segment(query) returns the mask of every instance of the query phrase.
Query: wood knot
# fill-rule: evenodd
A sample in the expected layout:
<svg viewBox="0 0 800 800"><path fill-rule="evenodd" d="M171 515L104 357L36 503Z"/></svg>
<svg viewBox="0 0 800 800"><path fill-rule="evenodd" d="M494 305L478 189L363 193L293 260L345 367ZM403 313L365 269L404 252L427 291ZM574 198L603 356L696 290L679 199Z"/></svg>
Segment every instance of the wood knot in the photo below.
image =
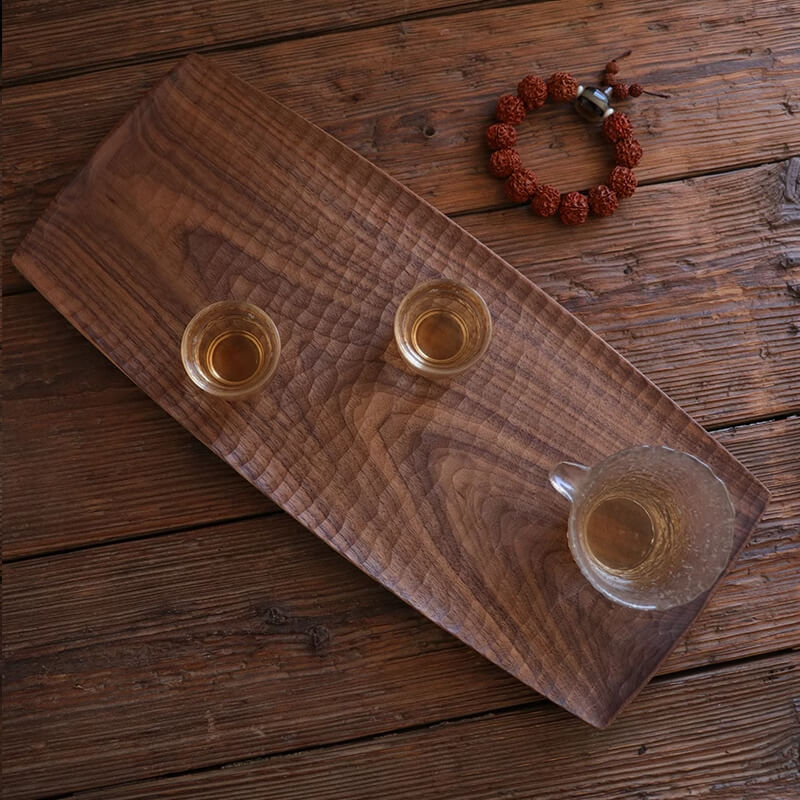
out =
<svg viewBox="0 0 800 800"><path fill-rule="evenodd" d="M325 626L319 625L314 625L307 630L307 634L309 638L309 643L312 651L319 653L326 651L330 642L330 632Z"/></svg>
<svg viewBox="0 0 800 800"><path fill-rule="evenodd" d="M800 157L792 157L787 164L784 176L784 190L785 200L791 204L795 205L800 203Z"/></svg>
<svg viewBox="0 0 800 800"><path fill-rule="evenodd" d="M800 267L800 251L791 251L785 253L779 258L778 263L779 268L788 271Z"/></svg>
<svg viewBox="0 0 800 800"><path fill-rule="evenodd" d="M259 615L267 625L283 625L288 622L288 618L286 614L276 607L267 607L259 610Z"/></svg>

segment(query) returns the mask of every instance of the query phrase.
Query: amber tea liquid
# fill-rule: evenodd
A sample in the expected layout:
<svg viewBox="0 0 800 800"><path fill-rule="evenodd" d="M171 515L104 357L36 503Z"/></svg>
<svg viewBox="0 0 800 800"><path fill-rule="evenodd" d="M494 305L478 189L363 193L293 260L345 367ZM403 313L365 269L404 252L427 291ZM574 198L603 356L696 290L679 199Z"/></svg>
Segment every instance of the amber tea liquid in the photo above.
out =
<svg viewBox="0 0 800 800"><path fill-rule="evenodd" d="M694 455L664 446L640 445L613 453L592 467L562 460L549 474L552 487L571 503L567 534L570 550L582 574L598 591L614 602L641 609L665 609L685 604L712 587L729 563L733 544L735 511L726 487L709 466Z"/></svg>
<svg viewBox="0 0 800 800"><path fill-rule="evenodd" d="M639 487L628 485L621 491L620 487L610 486L604 491L593 497L587 508L581 527L587 552L598 568L633 581L641 580L648 583L658 579L665 571L671 570L683 555L682 531L683 527L682 516L671 492L649 483Z"/></svg>
<svg viewBox="0 0 800 800"><path fill-rule="evenodd" d="M262 368L265 362L264 347L257 337L247 331L226 331L219 334L200 351L199 356L207 372L223 383L234 385L247 382Z"/></svg>
<svg viewBox="0 0 800 800"><path fill-rule="evenodd" d="M467 325L460 315L455 311L443 308L429 310L421 314L414 322L411 334L411 344L422 359L437 362L446 362L458 359L465 346L467 339Z"/></svg>

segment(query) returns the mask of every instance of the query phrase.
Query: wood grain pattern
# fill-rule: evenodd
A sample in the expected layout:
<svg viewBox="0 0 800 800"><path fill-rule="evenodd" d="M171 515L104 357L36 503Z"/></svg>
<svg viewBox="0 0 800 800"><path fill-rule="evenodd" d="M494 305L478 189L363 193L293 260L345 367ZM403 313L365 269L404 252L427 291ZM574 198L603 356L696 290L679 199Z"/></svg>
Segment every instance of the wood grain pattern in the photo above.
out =
<svg viewBox="0 0 800 800"><path fill-rule="evenodd" d="M646 681L703 605L701 600L666 613L638 612L610 604L583 581L564 544L564 508L546 486L548 469L562 457L591 463L631 443L663 443L698 454L726 481L737 510L736 551L742 546L766 502L766 490L674 404L566 311L463 231L340 143L242 82L195 57L184 62L111 134L76 180L61 194L15 255L15 264L71 322L191 432L325 541L436 622L521 679L594 725L605 725ZM182 329L198 307L226 297L255 302L274 316L285 341L281 365L266 394L234 406L200 394L183 374L177 356ZM443 274L477 288L486 300L495 323L494 341L482 363L465 378L437 385L404 372L391 345L392 312L398 298L420 281Z"/></svg>
<svg viewBox="0 0 800 800"><path fill-rule="evenodd" d="M161 0L141 0L117 3L112 15L106 5L88 0L64 0L44 7L33 0L11 0L4 5L3 59L8 66L3 75L6 81L17 82L46 74L99 66L122 61L138 61L150 56L205 50L221 46L242 45L260 40L299 35L307 36L340 28L360 27L417 15L503 4L497 0L465 1L452 0L405 0L401 5L385 0L327 0L323 3L312 0L238 0L190 2L180 0L166 4ZM75 47L77 37L82 46Z"/></svg>
<svg viewBox="0 0 800 800"><path fill-rule="evenodd" d="M647 688L638 704L619 725L608 731L591 731L550 706L537 706L341 746L259 760L225 769L123 786L78 796L84 799L123 800L145 796L160 800L217 798L287 800L355 800L458 797L481 799L518 798L589 800L616 797L667 800L684 797L720 800L797 800L800 775L797 733L800 698L800 654L793 653L705 673L660 681Z"/></svg>
<svg viewBox="0 0 800 800"><path fill-rule="evenodd" d="M82 545L276 511L276 505L240 477L156 405L109 362L36 293L27 293L4 300L3 353L3 452L6 463L14 467L5 471L2 551L5 559L75 548Z"/></svg>
<svg viewBox="0 0 800 800"><path fill-rule="evenodd" d="M609 10L593 0L571 3L568 14L558 2L470 13L288 42L215 55L214 62L231 69L341 139L447 213L504 205L500 183L486 175L483 133L498 94L516 85L522 63L543 74L566 68L591 80L609 54L635 48L626 69L651 87L671 93L669 101L641 98L630 108L646 149L639 178L651 182L787 158L800 152L800 128L797 124L800 17L791 3L726 2L724 14L702 4L625 0L614 4L613 25L609 25ZM108 130L172 66L171 62L120 68L34 86L12 87L4 90L4 241L9 255L55 194L82 165ZM609 154L600 137L562 109L547 109L521 128L521 151L544 179L564 188L586 187L606 176ZM20 288L6 258L6 287Z"/></svg>
<svg viewBox="0 0 800 800"><path fill-rule="evenodd" d="M461 216L458 221L598 332L704 424L713 426L800 410L796 373L800 367L800 303L787 286L800 279L796 232L800 215L800 160L794 160L731 173L645 187L604 226L598 241L596 225L578 229L565 238L557 225L539 224L519 209ZM6 379L5 394L6 448L17 467L6 477L6 556L13 557L182 525L207 523L270 509L263 499L213 460L198 457L199 446L149 404L119 374L38 297L31 295L7 299L5 333ZM43 499L33 506L27 500L31 491Z"/></svg>
<svg viewBox="0 0 800 800"><path fill-rule="evenodd" d="M800 647L800 456L800 416L788 419L756 424L715 432L715 438L758 475L770 491L771 501L747 547L708 606L663 665L664 672L697 666L706 653L708 664L788 647Z"/></svg>
<svg viewBox="0 0 800 800"><path fill-rule="evenodd" d="M274 506L211 454L132 385L36 295L22 295L5 302L5 455L16 466L5 475L4 550L5 559L111 540L191 524L205 524L271 510ZM751 540L713 600L664 665L667 671L790 647L800 639L796 581L800 570L800 501L798 461L800 450L800 417L720 431L713 434L767 486L773 499ZM322 585L341 586L340 572L297 581L296 592L320 596ZM464 667L464 681L490 703L493 694ZM266 535L283 521L257 522L252 529ZM289 561L320 561L306 556L303 544ZM408 633L427 641L426 624L420 619L421 630ZM371 601L376 607L388 602L379 591ZM358 631L336 632L351 642ZM253 537L253 549L261 548L261 538ZM62 583L56 575L45 582Z"/></svg>
<svg viewBox="0 0 800 800"><path fill-rule="evenodd" d="M5 636L4 726L5 782L12 796L43 795L126 781L386 732L538 700L532 692L385 591L283 514L266 518L7 565L4 572ZM750 426L718 434L764 480L776 500L719 590L660 671L668 672L800 645L800 495L797 491L796 455L800 446L800 418ZM616 725L624 726L639 707L638 700ZM119 746L103 746L111 730Z"/></svg>
<svg viewBox="0 0 800 800"><path fill-rule="evenodd" d="M748 170L641 188L634 202L603 224L602 255L590 226L565 238L550 225L534 225L520 209L464 216L458 221L572 311L647 374L703 424L719 426L749 416L762 418L800 408L796 375L800 367L800 303L785 285L800 278L800 263L792 238L800 213L798 159ZM36 294L6 299L4 332L6 452L16 465L5 479L6 558L179 526L207 523L270 510L271 505L212 458L202 458L203 448L161 414ZM41 499L34 506L27 501L31 492Z"/></svg>
<svg viewBox="0 0 800 800"><path fill-rule="evenodd" d="M800 299L791 287L800 282L800 157L782 163L642 188L631 203L621 207L610 226L581 226L564 241L557 223L540 225L519 208L459 217L458 222L590 326L704 424L716 426L800 410Z"/></svg>
<svg viewBox="0 0 800 800"><path fill-rule="evenodd" d="M3 699L15 718L5 742L27 743L20 762L36 768L29 786L21 768L9 783L5 758L3 797L62 793L62 774L76 787L140 779L176 764L191 772L222 762L316 746L531 700L531 693L367 579L279 513L265 520L152 539L141 550L112 546L5 568L4 599L15 619L13 675L15 694ZM4 6L4 290L31 288L9 267L11 250L108 129L167 66L109 70L111 64L164 59L165 52L246 45L238 72L252 56L267 91L326 127L375 160L425 165L431 152L458 146L456 122L481 93L452 104L453 66L498 92L520 69L500 54L537 21L506 31L501 14L484 16L497 51L486 50L487 26L457 20L461 48L437 60L437 36L448 39L447 20L318 38L301 45L250 48L255 37L295 36L294 24L349 26L337 4L294 3L290 15L270 17L283 3L162 4L156 0L104 4L74 0L45 5L12 0ZM704 424L713 426L797 410L795 329L800 311L786 285L800 282L797 236L784 225L773 231L780 167L772 183L761 168L646 189L603 226L600 246L529 222L514 211L463 216L459 221L478 236L599 332ZM18 556L268 512L272 505L159 410L32 293L4 302L4 535ZM718 696L719 716L692 718L706 685L695 681L657 721L636 716L642 742L628 727L649 690L598 743L559 731L575 722L559 714L543 743L508 737L519 759L472 790L478 796L550 796L617 796L794 799L797 793L783 785L780 763L795 764L798 754L777 731L784 707L773 704L752 728L743 724L737 697ZM749 543L707 608L660 669L666 672L798 645L800 510L798 419L792 417L713 433L771 489L772 501ZM773 88L770 58L776 38L796 27L796 3L772 4L761 13L744 2L692 4L693 24L682 24L659 78L683 108L697 99L703 143L715 137L729 168L755 162L777 129L755 124L766 108L797 115L797 89L778 45ZM197 786L209 779L208 797L339 794L331 787L372 781L366 742L331 759L274 758L266 775L214 770L124 789L128 796L198 796ZM425 782L412 767L379 792L401 791L409 775L438 798L465 796L455 765L476 753L463 747L463 725L444 725ZM671 37L656 7L620 2L595 25L605 38L638 52L641 36ZM541 138L568 155L586 148L581 129L559 116L544 122ZM79 81L49 81L28 93L18 88L10 115L8 82L69 74L102 61L104 70ZM417 177L446 200L457 198L462 176L439 167ZM584 4L546 3L541 15L583 21ZM557 58L575 60L584 41L578 29L554 45ZM383 2L354 7L356 27L385 13ZM571 165L587 176L604 157L599 147ZM294 86L292 56L307 63L308 85ZM229 569L217 545L230 534L236 549ZM146 575L162 554L184 565ZM527 153L535 161L544 143L533 129ZM773 684L768 672L762 684L733 690L766 693ZM259 614L262 599L288 615ZM363 125L356 123L366 95L371 103ZM423 41L433 56L420 70ZM209 564L222 566L223 575L206 577ZM734 129L738 148L726 141L727 125ZM558 241L577 257L559 258ZM786 155L800 150L790 132ZM617 325L610 296L619 298ZM389 10L404 15L411 2ZM724 738L732 727L742 742Z"/></svg>
<svg viewBox="0 0 800 800"><path fill-rule="evenodd" d="M5 599L4 782L13 796L49 795L367 735L487 708L539 699L532 691L421 616L355 568L285 514L268 518L7 565L4 574Z"/></svg>
<svg viewBox="0 0 800 800"><path fill-rule="evenodd" d="M599 333L705 425L719 425L800 410L800 392L795 378L800 367L800 302L786 286L800 280L797 227L800 216L800 159L773 165L641 188L635 199L604 224L600 242L592 225L563 237L558 227L535 224L519 209L462 216L458 221ZM16 465L5 480L6 558L180 526L207 523L267 511L271 505L217 462L200 456L203 448L157 410L35 294L6 299L4 332L6 452ZM31 492L41 499L35 505L27 502Z"/></svg>

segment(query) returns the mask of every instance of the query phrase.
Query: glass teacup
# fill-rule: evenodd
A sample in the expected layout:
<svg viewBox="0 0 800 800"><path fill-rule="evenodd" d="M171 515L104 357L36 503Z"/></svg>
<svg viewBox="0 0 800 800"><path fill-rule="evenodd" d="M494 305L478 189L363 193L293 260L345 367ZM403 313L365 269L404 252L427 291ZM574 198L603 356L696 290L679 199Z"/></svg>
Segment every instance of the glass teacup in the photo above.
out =
<svg viewBox="0 0 800 800"><path fill-rule="evenodd" d="M464 284L442 279L421 284L413 289L402 299L395 314L394 329L396 343L405 362L416 372L431 378L447 377L461 373L475 364L485 353L491 338L492 320L485 302L477 292Z"/></svg>
<svg viewBox="0 0 800 800"><path fill-rule="evenodd" d="M181 343L181 357L186 373L197 386L208 393L231 400L238 400L252 395L268 382L276 368L280 353L280 337L274 322L265 311L251 304L232 301L220 301L201 309L186 326Z"/></svg>

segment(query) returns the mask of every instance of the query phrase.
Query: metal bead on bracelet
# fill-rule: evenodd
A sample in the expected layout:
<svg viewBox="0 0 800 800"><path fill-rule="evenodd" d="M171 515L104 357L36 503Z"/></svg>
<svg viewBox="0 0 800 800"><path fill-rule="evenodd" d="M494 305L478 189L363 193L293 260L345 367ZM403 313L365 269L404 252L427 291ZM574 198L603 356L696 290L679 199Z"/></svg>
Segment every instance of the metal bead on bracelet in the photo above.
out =
<svg viewBox="0 0 800 800"><path fill-rule="evenodd" d="M627 115L616 111L611 105L612 98L623 100L629 96L637 97L646 92L640 84L626 85L616 80L618 69L615 59L606 65L604 80L606 88L579 85L571 74L557 71L546 82L537 76L527 75L518 85L516 95L506 94L499 98L496 110L496 123L489 126L486 135L487 144L492 151L488 168L493 176L506 179L505 193L513 203L529 203L533 212L543 218L558 213L563 224L572 225L585 223L590 213L599 217L609 216L616 210L620 200L632 196L638 184L633 169L639 162L643 153L641 145L634 137L633 127ZM534 172L524 167L519 154L514 148L517 140L516 126L524 120L528 112L543 106L547 99L557 102L571 102L582 117L590 121L601 122L603 133L614 147L615 163L606 183L593 187L585 194L575 191L562 194L553 186L539 183Z"/></svg>

